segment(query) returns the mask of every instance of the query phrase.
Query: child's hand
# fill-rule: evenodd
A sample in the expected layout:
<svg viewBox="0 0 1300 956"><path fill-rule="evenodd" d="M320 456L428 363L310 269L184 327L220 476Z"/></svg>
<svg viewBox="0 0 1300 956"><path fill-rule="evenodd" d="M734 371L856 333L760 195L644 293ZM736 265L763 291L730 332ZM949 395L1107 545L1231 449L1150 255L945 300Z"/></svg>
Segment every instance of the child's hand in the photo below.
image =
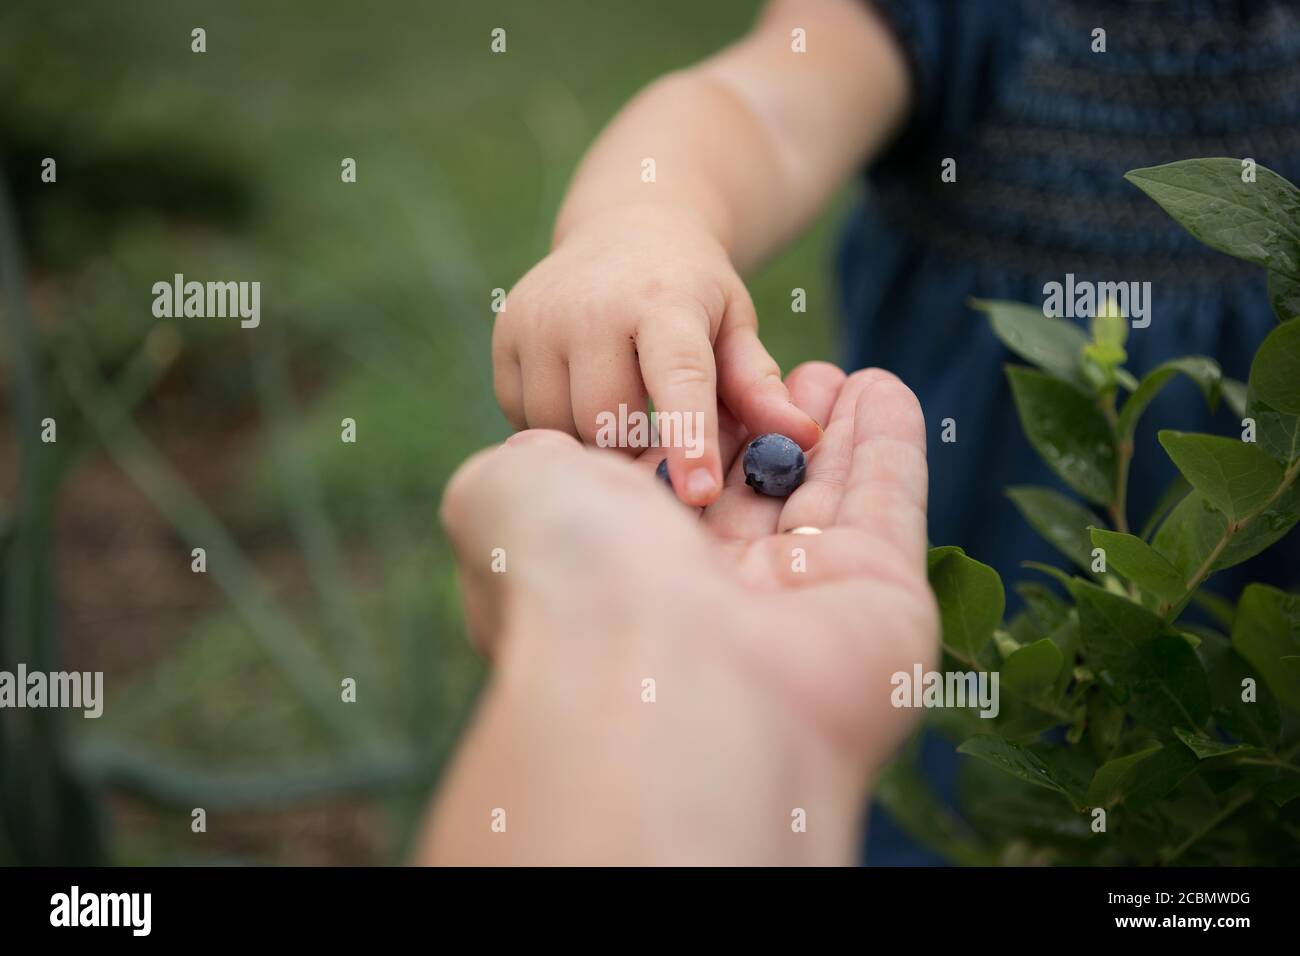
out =
<svg viewBox="0 0 1300 956"><path fill-rule="evenodd" d="M818 441L820 426L792 403L777 366L759 340L754 305L722 246L691 216L661 208L638 206L619 209L576 226L509 294L493 335L496 398L515 428L555 428L596 444L601 412L618 418L620 408L645 411L647 392L658 413L681 412L688 429L702 420L702 436L686 429L673 447L664 448L674 489L686 503L702 507L715 499L723 487L718 438L718 401L725 403L750 433L781 432L808 449Z"/></svg>

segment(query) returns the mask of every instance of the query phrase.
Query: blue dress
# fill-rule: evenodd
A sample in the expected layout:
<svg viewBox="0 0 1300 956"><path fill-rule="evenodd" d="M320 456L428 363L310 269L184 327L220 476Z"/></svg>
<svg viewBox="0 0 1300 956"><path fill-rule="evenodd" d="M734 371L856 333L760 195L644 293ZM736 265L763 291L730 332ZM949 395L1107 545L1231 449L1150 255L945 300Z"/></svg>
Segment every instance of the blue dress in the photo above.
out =
<svg viewBox="0 0 1300 956"><path fill-rule="evenodd" d="M1069 491L1044 467L1023 436L1004 375L1004 363L1017 360L991 335L986 318L968 307L971 296L1043 304L1045 282L1066 280L1151 281L1151 326L1130 333L1128 367L1138 376L1166 359L1195 353L1214 357L1229 376L1245 381L1254 350L1276 322L1269 305L1263 270L1203 247L1122 176L1126 170L1200 156L1246 157L1300 183L1300 7L1296 3L1236 0L878 0L908 59L914 88L911 117L888 151L868 172L868 196L846 223L837 268L843 316L842 349L848 367L882 366L895 372L917 392L927 418L930 470L930 539L935 544L956 544L997 569L1008 586L1033 576L1019 566L1026 559L1061 564L1063 560L1029 528L1002 492L1010 484L1036 484ZM1148 408L1138 433L1130 486L1129 521L1139 527L1176 473L1155 439L1157 428L1170 428L1238 435L1241 425L1225 407L1210 415L1196 386L1179 377ZM1211 587L1232 598L1248 580L1292 588L1300 578L1300 535L1294 534L1263 556L1212 578ZM938 862L938 857L910 843L878 807L872 813L866 859L875 865ZM926 740L922 766L941 791L950 791L957 760L945 742ZM957 442L940 442L940 420L955 419ZM957 182L941 182L943 159L956 159ZM1105 30L1105 52L1092 52L1097 28Z"/></svg>

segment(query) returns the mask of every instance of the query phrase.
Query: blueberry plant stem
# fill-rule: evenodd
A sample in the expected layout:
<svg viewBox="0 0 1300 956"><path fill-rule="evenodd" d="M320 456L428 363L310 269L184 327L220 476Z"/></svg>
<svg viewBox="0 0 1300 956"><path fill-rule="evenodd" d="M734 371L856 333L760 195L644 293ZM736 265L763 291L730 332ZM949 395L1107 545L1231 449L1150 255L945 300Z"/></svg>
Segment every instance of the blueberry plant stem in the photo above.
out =
<svg viewBox="0 0 1300 956"><path fill-rule="evenodd" d="M1111 501L1108 508L1113 529L1121 533L1128 533L1127 510L1127 489L1130 465L1134 449L1132 437L1121 433L1115 399L1115 391L1112 387L1099 399L1099 406L1111 428L1116 450L1115 483Z"/></svg>
<svg viewBox="0 0 1300 956"><path fill-rule="evenodd" d="M1253 799L1258 791L1254 787L1243 791L1228 803L1213 817L1165 856L1163 862L1167 864L1172 863L1200 840Z"/></svg>
<svg viewBox="0 0 1300 956"><path fill-rule="evenodd" d="M1129 531L1126 512L1127 504L1127 489L1129 469L1132 458L1133 446L1132 441L1119 441L1117 445L1117 475L1115 497L1110 509L1110 514L1115 530L1125 534Z"/></svg>

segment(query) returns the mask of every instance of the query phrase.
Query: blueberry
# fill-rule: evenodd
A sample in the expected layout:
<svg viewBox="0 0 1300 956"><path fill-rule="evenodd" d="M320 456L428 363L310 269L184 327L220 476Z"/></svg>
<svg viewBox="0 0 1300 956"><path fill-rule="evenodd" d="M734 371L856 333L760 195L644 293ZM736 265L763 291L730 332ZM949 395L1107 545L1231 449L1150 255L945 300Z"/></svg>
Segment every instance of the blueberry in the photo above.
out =
<svg viewBox="0 0 1300 956"><path fill-rule="evenodd" d="M769 433L757 437L749 444L744 457L744 468L747 484L759 493L775 497L787 497L804 481L806 464L803 452L793 440L781 434Z"/></svg>
<svg viewBox="0 0 1300 956"><path fill-rule="evenodd" d="M672 488L672 484L668 469L667 459L665 457L658 465L655 472L656 477L662 481L670 488Z"/></svg>

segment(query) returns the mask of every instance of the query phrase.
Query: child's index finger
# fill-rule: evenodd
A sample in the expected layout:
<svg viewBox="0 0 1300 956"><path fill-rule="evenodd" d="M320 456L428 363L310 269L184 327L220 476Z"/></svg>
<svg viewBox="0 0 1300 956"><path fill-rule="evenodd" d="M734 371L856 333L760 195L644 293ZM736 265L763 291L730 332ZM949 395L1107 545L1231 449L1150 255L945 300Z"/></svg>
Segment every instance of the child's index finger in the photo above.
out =
<svg viewBox="0 0 1300 956"><path fill-rule="evenodd" d="M700 508L712 502L720 494L722 483L715 367L706 325L688 313L657 314L655 321L646 323L638 330L637 347L642 377L655 407L652 417L657 442L662 446L674 490L684 503Z"/></svg>

